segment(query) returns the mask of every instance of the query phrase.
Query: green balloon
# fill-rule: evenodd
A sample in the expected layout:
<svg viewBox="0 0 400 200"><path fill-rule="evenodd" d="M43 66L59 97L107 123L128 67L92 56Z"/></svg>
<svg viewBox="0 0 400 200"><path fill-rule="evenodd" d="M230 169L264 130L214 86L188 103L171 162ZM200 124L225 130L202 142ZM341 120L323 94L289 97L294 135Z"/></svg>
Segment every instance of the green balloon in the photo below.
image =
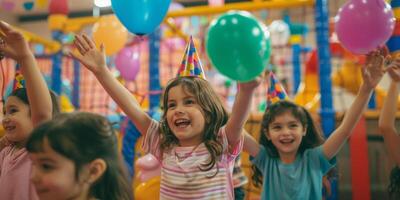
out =
<svg viewBox="0 0 400 200"><path fill-rule="evenodd" d="M222 74L234 80L244 82L252 80L264 71L265 68L269 62L271 51L271 47L269 33L266 27L249 13L244 11L236 11L232 12L229 12L212 21L206 36L206 50L209 58L213 66Z"/></svg>

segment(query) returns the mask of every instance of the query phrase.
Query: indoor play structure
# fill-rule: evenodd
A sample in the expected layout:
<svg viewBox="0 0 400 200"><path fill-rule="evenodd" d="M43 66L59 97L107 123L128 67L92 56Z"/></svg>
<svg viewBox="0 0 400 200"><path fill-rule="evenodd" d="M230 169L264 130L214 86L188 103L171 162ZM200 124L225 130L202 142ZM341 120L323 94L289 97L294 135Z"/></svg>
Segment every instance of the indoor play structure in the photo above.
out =
<svg viewBox="0 0 400 200"><path fill-rule="evenodd" d="M120 146L131 175L134 179L135 199L157 199L159 187L159 163L150 155L144 155L140 147L141 140L139 132L117 107L93 76L75 60L68 56L67 51L75 52L72 46L73 35L79 33L91 34L97 44L103 43L106 47L109 65L116 76L136 97L153 118L158 119L161 113L159 104L162 88L170 78L174 77L189 35L194 35L209 80L214 81L218 91L224 97L227 104L232 101L236 85L228 78L219 76L210 60L215 64L217 59L225 56L213 44L226 44L218 27L213 24L232 19L228 11L235 10L244 10L252 12L264 23L276 22L274 26L269 26L272 39L257 50L262 50L269 45L268 50L264 51L260 63L272 54L271 63L275 62L275 69L267 63L251 73L260 74L267 65L278 74L284 74L289 78L289 98L309 109L320 122L326 137L332 132L343 114L334 108L335 87L352 94L356 92L361 83L361 76L359 68L363 65L363 57L352 53L365 53L354 45L344 45L332 39L334 31L344 41L343 36L347 32L342 28L348 28L338 22L337 30L330 30L328 2L323 0L256 0L234 3L213 4L210 0L209 5L203 6L184 7L175 2L165 0L153 8L150 23L130 20L126 18L139 18L143 11L138 10L136 17L123 8L139 6L132 1L127 5L114 1L113 9L116 15L93 16L73 18L68 18L69 8L66 0L35 0L38 6L49 6L48 26L52 36L52 41L25 30L21 30L32 45L43 73L47 78L49 86L61 97L61 102L64 112L79 110L101 113L119 124ZM349 159L342 167L349 168L351 180L340 182L332 181L334 193L332 199L338 199L338 190L348 191L349 199L366 200L375 198L370 175L374 166L370 167L367 144L368 134L368 122L377 118L378 109L381 108L385 94L384 89L378 87L370 103L370 108L358 125L348 145L350 155L338 155ZM265 101L266 86L259 89L251 117L245 128L258 139L261 116L258 107ZM3 84L1 93L5 94L14 77L14 63L6 58L2 63ZM387 45L393 56L399 54L400 28L396 22L395 30ZM250 182L246 188L248 192L246 199L257 199L260 191ZM312 16L312 22L290 16L293 10ZM396 18L400 18L400 0L391 0L391 4ZM249 177L251 168L247 154L243 153L243 168ZM231 79L247 81L249 77L243 77L233 74ZM269 13L280 13L273 21L267 17ZM339 60L339 67L335 70L331 63L334 59ZM310 31L314 31L315 44L310 44ZM229 73L233 69L218 69L219 72ZM227 65L233 65L233 62L220 61ZM288 35L278 41L277 36ZM347 14L345 9L339 16ZM281 52L289 52L288 56ZM157 28L160 23L162 28Z"/></svg>

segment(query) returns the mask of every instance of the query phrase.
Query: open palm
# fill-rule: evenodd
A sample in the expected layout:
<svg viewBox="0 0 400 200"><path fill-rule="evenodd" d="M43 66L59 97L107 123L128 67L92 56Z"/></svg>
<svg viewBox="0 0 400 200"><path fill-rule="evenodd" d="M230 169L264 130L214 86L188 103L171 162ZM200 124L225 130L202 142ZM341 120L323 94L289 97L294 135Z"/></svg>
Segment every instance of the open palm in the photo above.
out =
<svg viewBox="0 0 400 200"><path fill-rule="evenodd" d="M103 45L100 46L100 50L97 49L95 44L93 40L91 40L88 36L84 35L76 35L75 37L74 44L75 46L78 50L80 54L78 54L70 53L71 56L78 60L87 68L94 73L98 72L105 67L106 67L106 60L105 51Z"/></svg>
<svg viewBox="0 0 400 200"><path fill-rule="evenodd" d="M6 23L2 21L0 21L0 36L3 41L3 42L0 46L0 51L4 53L7 57L9 57L18 61L19 60L25 56L30 55L30 51L28 43L25 39L21 32L18 31Z"/></svg>

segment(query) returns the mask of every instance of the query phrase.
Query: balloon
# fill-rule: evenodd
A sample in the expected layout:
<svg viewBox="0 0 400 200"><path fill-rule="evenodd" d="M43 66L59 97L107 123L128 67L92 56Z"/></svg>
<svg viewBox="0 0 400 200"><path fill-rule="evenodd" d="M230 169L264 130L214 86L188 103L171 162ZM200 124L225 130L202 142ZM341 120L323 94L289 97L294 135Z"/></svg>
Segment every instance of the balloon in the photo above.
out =
<svg viewBox="0 0 400 200"><path fill-rule="evenodd" d="M346 49L356 54L365 54L384 44L391 37L395 24L395 19L390 5L383 0L353 0L348 2L339 10L338 14L335 18L335 29L339 40Z"/></svg>
<svg viewBox="0 0 400 200"><path fill-rule="evenodd" d="M140 158L136 161L136 166L139 170L137 176L141 182L145 182L153 178L153 177L160 176L161 172L161 166L159 161L151 154L146 154L146 155Z"/></svg>
<svg viewBox="0 0 400 200"><path fill-rule="evenodd" d="M159 177L155 177L146 182L144 182L140 184L135 188L134 193L134 199L137 200L149 200L160 199L160 177L158 176Z"/></svg>
<svg viewBox="0 0 400 200"><path fill-rule="evenodd" d="M127 41L127 38L128 34L126 30L122 25L117 19L115 16L112 15L106 16L100 18L98 22L93 26L93 38L97 46L99 46L102 42L105 46L106 55L110 56L116 53L121 49L123 48Z"/></svg>
<svg viewBox="0 0 400 200"><path fill-rule="evenodd" d="M270 24L269 29L271 36L271 42L272 46L282 46L287 44L289 40L290 36L290 30L288 24L282 20L275 20Z"/></svg>
<svg viewBox="0 0 400 200"><path fill-rule="evenodd" d="M138 168L148 170L156 169L161 166L160 165L159 161L151 154L146 154L146 155L141 157L136 161L136 165Z"/></svg>
<svg viewBox="0 0 400 200"><path fill-rule="evenodd" d="M234 12L229 12L212 21L210 26L206 35L206 50L211 62L220 73L234 80L241 81L249 81L253 79L261 73L267 65L269 61L271 51L269 33L265 26L254 18L250 13L243 11L236 11Z"/></svg>
<svg viewBox="0 0 400 200"><path fill-rule="evenodd" d="M138 46L141 44L139 44L132 47L126 47L121 50L117 55L115 61L116 68L120 71L121 76L126 80L133 81L136 77L140 69L140 50Z"/></svg>
<svg viewBox="0 0 400 200"><path fill-rule="evenodd" d="M164 18L166 14L170 4L171 0L111 0L112 6L113 11L124 26L132 33L138 35L142 35L147 34L153 32L157 28Z"/></svg>

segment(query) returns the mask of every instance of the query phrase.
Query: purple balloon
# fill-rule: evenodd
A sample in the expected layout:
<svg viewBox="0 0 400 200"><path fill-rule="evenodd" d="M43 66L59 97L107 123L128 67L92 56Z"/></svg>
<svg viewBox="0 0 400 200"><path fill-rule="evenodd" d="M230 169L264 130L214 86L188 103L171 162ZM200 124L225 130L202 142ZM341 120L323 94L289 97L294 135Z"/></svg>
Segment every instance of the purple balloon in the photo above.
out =
<svg viewBox="0 0 400 200"><path fill-rule="evenodd" d="M120 72L121 76L126 80L131 81L135 80L136 77L140 69L140 50L137 44L136 46L132 47L126 47L119 51L116 57L115 62L116 67Z"/></svg>
<svg viewBox="0 0 400 200"><path fill-rule="evenodd" d="M341 7L335 19L336 23L335 28L338 38L344 47L353 53L358 54L365 54L385 44L385 42L389 39L393 32L395 24L395 19L390 5L383 0L351 0Z"/></svg>

